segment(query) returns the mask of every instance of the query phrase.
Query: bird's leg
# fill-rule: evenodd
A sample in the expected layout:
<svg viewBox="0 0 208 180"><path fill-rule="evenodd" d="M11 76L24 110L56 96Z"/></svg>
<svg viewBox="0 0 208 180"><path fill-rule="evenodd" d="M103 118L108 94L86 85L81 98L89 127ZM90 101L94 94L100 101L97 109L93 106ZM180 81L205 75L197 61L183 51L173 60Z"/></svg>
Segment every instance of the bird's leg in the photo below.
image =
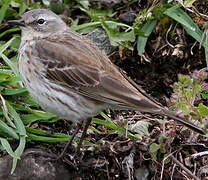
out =
<svg viewBox="0 0 208 180"><path fill-rule="evenodd" d="M82 125L82 123L78 123L77 126L77 127L73 133L70 139L65 146L63 151L61 153L57 158L57 160L62 159L67 151L68 149L71 145L75 137Z"/></svg>
<svg viewBox="0 0 208 180"><path fill-rule="evenodd" d="M77 157L79 155L81 146L85 136L88 128L91 123L92 119L93 118L88 118L86 122L85 126L83 130L83 132L78 145L77 148L76 152L74 157Z"/></svg>

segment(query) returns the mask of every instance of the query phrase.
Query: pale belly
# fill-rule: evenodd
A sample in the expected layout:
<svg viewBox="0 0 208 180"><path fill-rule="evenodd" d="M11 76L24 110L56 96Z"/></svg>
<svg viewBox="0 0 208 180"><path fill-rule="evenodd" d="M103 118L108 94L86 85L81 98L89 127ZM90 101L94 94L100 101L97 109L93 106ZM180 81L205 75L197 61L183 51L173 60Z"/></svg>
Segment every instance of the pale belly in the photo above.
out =
<svg viewBox="0 0 208 180"><path fill-rule="evenodd" d="M28 85L27 87L32 96L33 96L41 106L42 108L51 113L59 116L64 119L69 120L73 122L85 120L87 120L87 118L92 117L96 115L101 111L106 108L102 105L98 105L96 104L92 101L84 97L73 92L70 92L63 88L61 89L56 85L52 84L52 88L50 88L44 85L43 87L39 86L36 90L32 87L30 87L34 85ZM58 88L60 90L57 92Z"/></svg>
<svg viewBox="0 0 208 180"><path fill-rule="evenodd" d="M40 73L44 71L39 67L35 67L31 66L31 61L29 62L25 57L19 56L19 67L20 75L26 87L32 96L40 105L43 109L64 119L69 120L73 122L77 122L87 120L87 118L92 117L98 114L107 107L104 104L97 101L94 101L86 97L81 95L74 92L69 89L62 87L61 86L50 82L46 78L41 78L40 79L41 75L37 73Z"/></svg>
<svg viewBox="0 0 208 180"><path fill-rule="evenodd" d="M23 81L33 98L39 103L42 108L51 113L61 117L62 118L74 122L87 120L87 118L92 117L96 115L100 112L106 108L102 105L95 104L94 101L88 99L83 96L77 94L64 88L62 88L57 85L53 84L52 83L50 88L46 83L28 83L27 81L23 80Z"/></svg>

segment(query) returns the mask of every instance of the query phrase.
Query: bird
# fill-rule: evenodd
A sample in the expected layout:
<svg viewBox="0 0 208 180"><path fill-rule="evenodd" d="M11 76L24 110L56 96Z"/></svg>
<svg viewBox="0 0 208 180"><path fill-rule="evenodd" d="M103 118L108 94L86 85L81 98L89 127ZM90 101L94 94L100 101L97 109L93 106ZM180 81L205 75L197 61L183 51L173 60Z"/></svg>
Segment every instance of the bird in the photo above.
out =
<svg viewBox="0 0 208 180"><path fill-rule="evenodd" d="M81 126L82 122L86 122L85 128L82 135L84 136L93 116L97 115L102 111L107 109L120 110L134 110L167 116L186 126L194 131L201 134L205 134L204 130L200 128L185 118L180 117L175 113L163 106L149 95L120 69L112 63L104 51L100 50L94 43L82 35L74 31L57 15L51 11L46 9L34 9L23 14L21 19L7 21L11 24L20 26L21 30L21 41L18 53L18 63L20 75L24 84L32 96L40 105L43 109L64 119L78 124L78 128L75 131L72 137L65 147L63 155Z"/></svg>

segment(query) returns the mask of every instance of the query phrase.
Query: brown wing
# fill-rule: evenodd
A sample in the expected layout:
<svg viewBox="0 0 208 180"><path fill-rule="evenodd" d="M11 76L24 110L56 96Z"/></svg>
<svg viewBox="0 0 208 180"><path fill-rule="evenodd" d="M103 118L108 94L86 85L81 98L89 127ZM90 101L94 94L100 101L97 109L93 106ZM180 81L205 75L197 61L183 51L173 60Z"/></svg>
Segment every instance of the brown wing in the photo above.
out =
<svg viewBox="0 0 208 180"><path fill-rule="evenodd" d="M108 57L97 48L92 42L73 32L70 31L58 37L47 38L43 40L37 40L33 47L37 50L32 52L34 56L42 62L47 68L46 77L54 83L62 85L85 96L113 105L119 106L125 108L131 108L143 111L159 113L161 106L157 103L141 90L135 87L132 82L122 75L116 66L112 64ZM70 35L74 33L73 37Z"/></svg>

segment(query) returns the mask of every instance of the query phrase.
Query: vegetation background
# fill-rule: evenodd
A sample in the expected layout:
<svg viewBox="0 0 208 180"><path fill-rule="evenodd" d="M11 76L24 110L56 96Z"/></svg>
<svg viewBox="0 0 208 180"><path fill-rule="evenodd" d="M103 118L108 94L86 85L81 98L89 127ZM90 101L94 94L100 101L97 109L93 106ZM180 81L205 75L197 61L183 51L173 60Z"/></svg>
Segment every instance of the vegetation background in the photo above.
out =
<svg viewBox="0 0 208 180"><path fill-rule="evenodd" d="M43 111L28 93L21 81L18 70L18 60L17 55L20 42L20 28L8 26L7 20L19 19L23 13L29 10L39 8L47 8L60 15L72 29L85 35L99 28L104 30L110 42L109 46L101 45L102 49L111 49L108 53L111 60L120 67L136 82L160 102L175 111L179 111L207 131L208 121L208 84L207 79L208 51L207 47L208 41L207 29L208 21L208 2L203 0L169 0L165 1L153 0L148 1L144 0L56 0L0 0L0 102L1 106L0 113L0 143L1 155L4 156L6 151L13 159L13 165L11 171L13 173L25 149L38 146L48 147L54 154L59 154L64 146L64 142L68 141L71 124L53 115ZM201 136L171 121L164 122L164 117L136 112L120 111L107 111L94 118L83 146L83 159L90 161L92 165L81 175L84 180L88 172L96 179L140 179L191 179L202 179L207 177L207 136ZM94 163L98 159L104 159L99 163ZM80 141L78 136L75 141Z"/></svg>

